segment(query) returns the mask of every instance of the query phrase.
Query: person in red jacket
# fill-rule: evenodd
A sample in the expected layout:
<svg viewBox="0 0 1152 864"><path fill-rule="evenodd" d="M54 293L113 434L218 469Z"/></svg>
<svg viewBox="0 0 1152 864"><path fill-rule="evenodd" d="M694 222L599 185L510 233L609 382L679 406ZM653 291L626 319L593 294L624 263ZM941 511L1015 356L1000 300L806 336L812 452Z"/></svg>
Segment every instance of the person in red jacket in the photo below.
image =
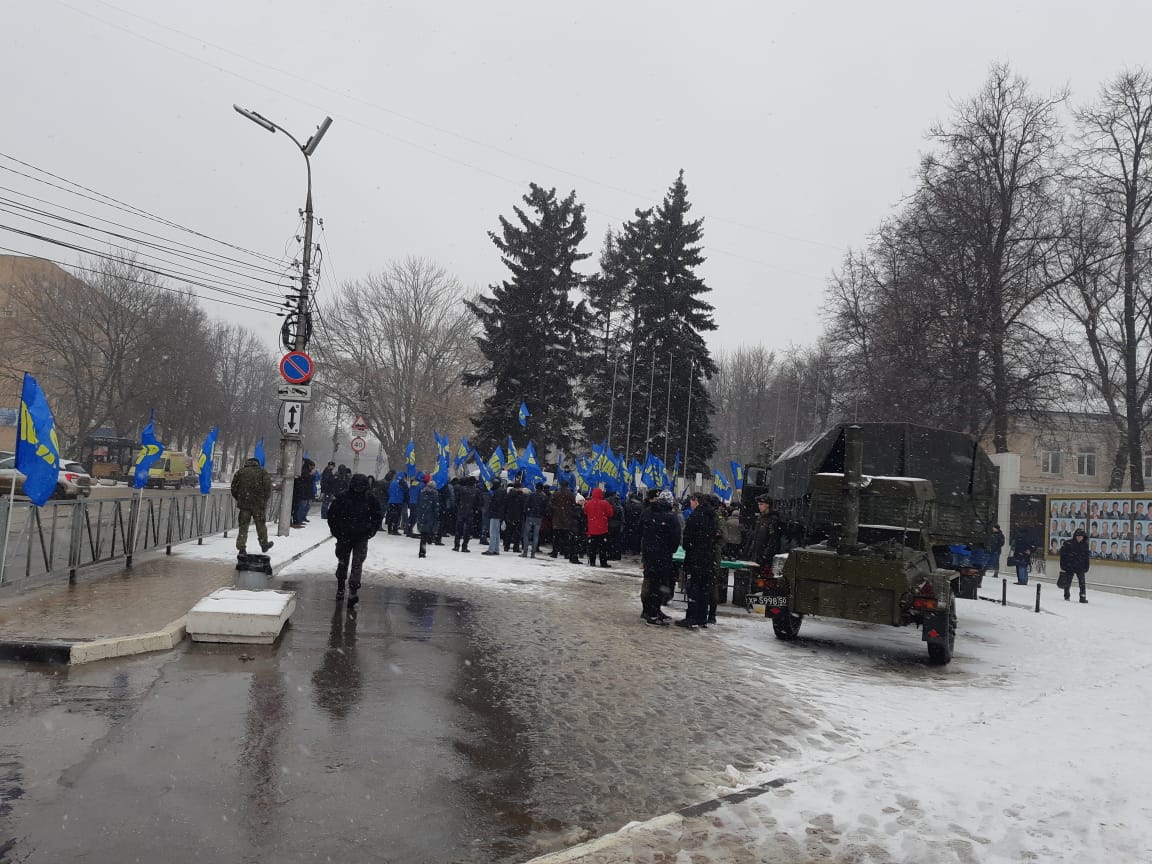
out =
<svg viewBox="0 0 1152 864"><path fill-rule="evenodd" d="M587 524L587 535L589 539L588 554L588 566L594 566L598 554L600 561L600 566L606 568L610 566L607 562L607 543L609 530L608 524L613 514L613 506L605 500L603 490L598 487L592 490L590 499L585 503L584 508Z"/></svg>

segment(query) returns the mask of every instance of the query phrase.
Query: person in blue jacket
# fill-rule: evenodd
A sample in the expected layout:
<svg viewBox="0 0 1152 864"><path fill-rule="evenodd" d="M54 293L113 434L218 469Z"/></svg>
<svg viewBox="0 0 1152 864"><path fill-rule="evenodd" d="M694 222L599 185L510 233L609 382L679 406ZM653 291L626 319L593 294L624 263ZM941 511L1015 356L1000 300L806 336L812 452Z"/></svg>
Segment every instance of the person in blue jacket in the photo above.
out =
<svg viewBox="0 0 1152 864"><path fill-rule="evenodd" d="M404 515L406 499L406 475L400 471L389 483L386 516L386 522L388 533L392 535L400 534L400 526L404 520Z"/></svg>

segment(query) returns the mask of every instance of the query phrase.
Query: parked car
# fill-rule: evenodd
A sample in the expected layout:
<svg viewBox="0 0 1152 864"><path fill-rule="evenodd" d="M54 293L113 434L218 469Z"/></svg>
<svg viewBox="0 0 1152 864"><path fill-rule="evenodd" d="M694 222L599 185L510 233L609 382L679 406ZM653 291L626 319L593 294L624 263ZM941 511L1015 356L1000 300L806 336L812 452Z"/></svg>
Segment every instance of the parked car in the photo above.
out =
<svg viewBox="0 0 1152 864"><path fill-rule="evenodd" d="M88 497L91 493L93 480L80 463L70 460L62 459L56 488L51 498L71 498ZM12 485L15 485L15 495L23 495L24 474L16 470L14 453L7 451L0 451L0 494L12 494Z"/></svg>

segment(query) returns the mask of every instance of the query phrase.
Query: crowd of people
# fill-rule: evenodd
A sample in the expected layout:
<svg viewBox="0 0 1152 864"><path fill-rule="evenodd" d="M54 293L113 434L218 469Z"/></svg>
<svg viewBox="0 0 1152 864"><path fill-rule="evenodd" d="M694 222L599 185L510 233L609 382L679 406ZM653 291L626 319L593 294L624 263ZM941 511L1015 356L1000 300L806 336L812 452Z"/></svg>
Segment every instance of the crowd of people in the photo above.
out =
<svg viewBox="0 0 1152 864"><path fill-rule="evenodd" d="M692 629L715 625L723 558L744 556L759 562L769 561L780 545L779 523L766 496L758 501L759 519L753 531L744 531L738 507L724 504L714 495L694 492L678 502L670 490L637 491L624 497L594 487L587 497L568 485L495 480L490 487L474 476L458 477L438 486L428 473L390 472L381 479L353 473L345 466L330 462L319 476L317 489L314 465L307 459L293 485L293 526L301 528L308 519L310 504L318 490L321 500L320 517L326 519L336 541L337 597L356 606L368 541L381 530L419 540L418 557L426 557L431 547L452 545L453 552L470 553L472 541L479 541L482 555L512 554L526 559L542 555L605 568L627 556L638 556L642 567L641 610L644 622L658 627L672 622L662 609L672 597L676 588L677 554L683 547L682 572L688 612L676 625Z"/></svg>

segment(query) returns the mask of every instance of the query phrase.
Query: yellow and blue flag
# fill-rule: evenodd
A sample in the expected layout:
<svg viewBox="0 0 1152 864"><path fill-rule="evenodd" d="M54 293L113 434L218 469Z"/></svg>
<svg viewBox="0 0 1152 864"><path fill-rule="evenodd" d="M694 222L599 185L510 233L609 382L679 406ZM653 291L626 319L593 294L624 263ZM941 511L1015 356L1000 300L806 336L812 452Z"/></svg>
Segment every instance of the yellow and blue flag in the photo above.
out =
<svg viewBox="0 0 1152 864"><path fill-rule="evenodd" d="M744 474L743 465L735 461L730 460L730 464L733 480L733 485L736 491L742 491L744 483Z"/></svg>
<svg viewBox="0 0 1152 864"><path fill-rule="evenodd" d="M473 450L471 455L478 467L480 479L482 480L487 488L491 489L492 482L495 476L489 465L485 463L478 453Z"/></svg>
<svg viewBox="0 0 1152 864"><path fill-rule="evenodd" d="M499 445L497 445L494 450L487 463L487 467L493 478L498 476L504 467Z"/></svg>
<svg viewBox="0 0 1152 864"><path fill-rule="evenodd" d="M505 466L509 472L509 476L520 468L517 448L509 435L507 445L507 456L505 460Z"/></svg>
<svg viewBox="0 0 1152 864"><path fill-rule="evenodd" d="M16 470L25 475L23 483L24 494L38 507L42 507L56 490L60 464L59 446L53 418L44 393L32 375L25 373L21 396L19 430L16 446L14 463Z"/></svg>
<svg viewBox="0 0 1152 864"><path fill-rule="evenodd" d="M470 446L466 437L462 435L454 462L454 468L458 470L467 463L470 457Z"/></svg>
<svg viewBox="0 0 1152 864"><path fill-rule="evenodd" d="M437 469L432 478L438 488L441 488L449 482L449 470L450 456L449 451L450 445L448 436L440 436L439 433L434 432L437 448Z"/></svg>
<svg viewBox="0 0 1152 864"><path fill-rule="evenodd" d="M199 480L199 488L202 494L208 494L211 489L214 449L218 434L218 427L214 426L208 434L202 446L200 455L197 460L197 469Z"/></svg>
<svg viewBox="0 0 1152 864"><path fill-rule="evenodd" d="M519 422L522 427L526 427L526 420L531 416L527 408L526 404L522 399L518 414Z"/></svg>
<svg viewBox="0 0 1152 864"><path fill-rule="evenodd" d="M728 480L727 480L720 469L715 469L713 477L713 491L722 501L727 502L732 498L732 488Z"/></svg>
<svg viewBox="0 0 1152 864"><path fill-rule="evenodd" d="M135 489L142 489L146 487L150 469L163 453L165 449L164 445L156 438L154 430L154 410L150 415L150 419L141 436L141 450L135 462L133 485Z"/></svg>
<svg viewBox="0 0 1152 864"><path fill-rule="evenodd" d="M416 465L415 447L414 440L410 440L407 445L405 453L405 459L408 469L414 469ZM407 472L411 476L412 472L411 470Z"/></svg>

